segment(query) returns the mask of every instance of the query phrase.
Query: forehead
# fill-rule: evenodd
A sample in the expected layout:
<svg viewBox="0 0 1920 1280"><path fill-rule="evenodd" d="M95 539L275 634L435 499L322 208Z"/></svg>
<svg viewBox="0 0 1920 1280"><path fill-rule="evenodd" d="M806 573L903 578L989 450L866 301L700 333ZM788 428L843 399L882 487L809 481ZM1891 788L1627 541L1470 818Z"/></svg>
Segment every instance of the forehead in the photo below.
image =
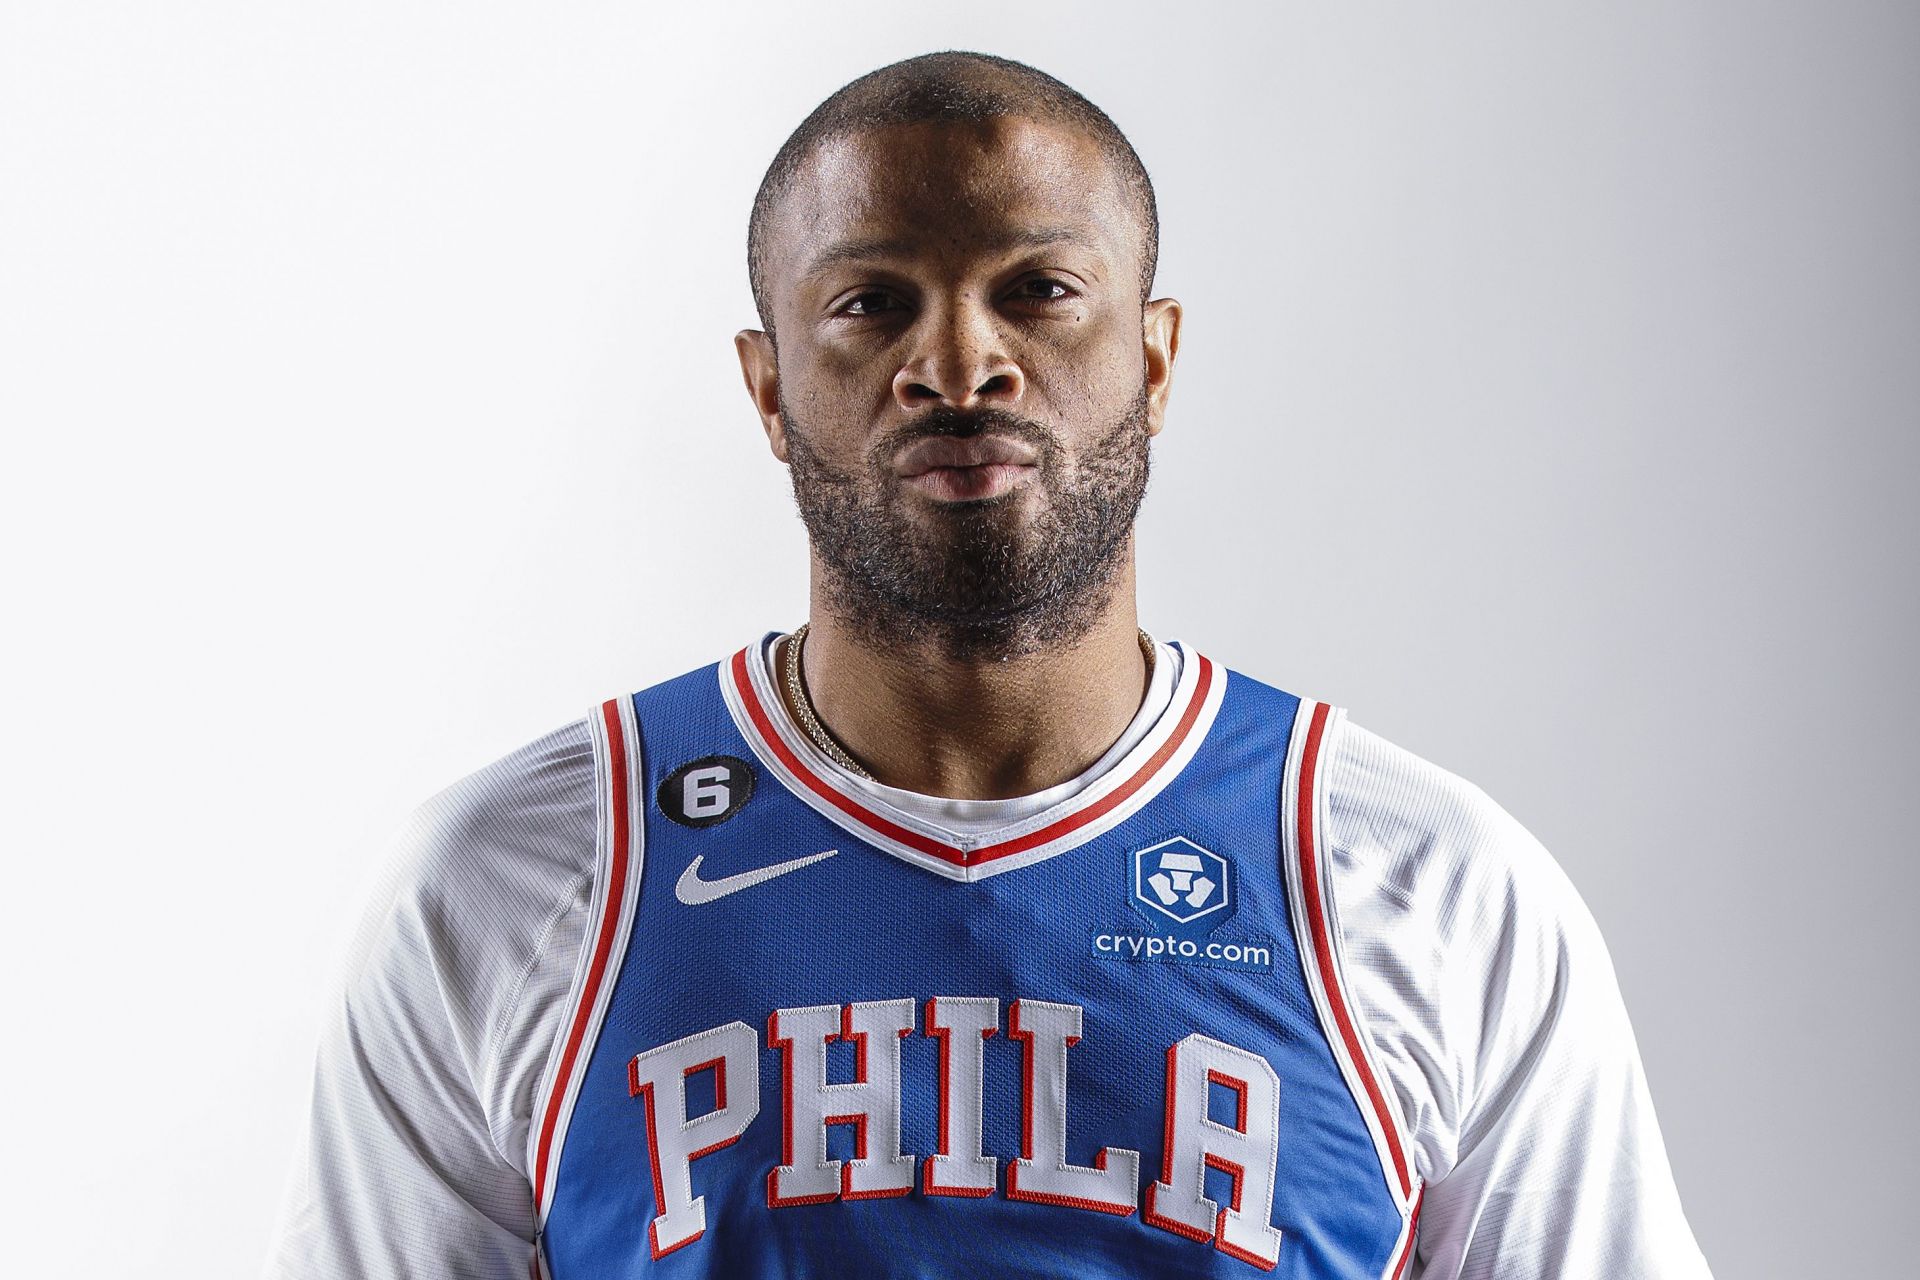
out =
<svg viewBox="0 0 1920 1280"><path fill-rule="evenodd" d="M930 122L862 130L825 141L800 168L774 222L772 277L777 280L808 276L825 263L863 256L959 261L1044 237L1111 259L1116 275L1135 261L1140 233L1115 167L1095 140L1070 125L1009 116L974 122Z"/></svg>

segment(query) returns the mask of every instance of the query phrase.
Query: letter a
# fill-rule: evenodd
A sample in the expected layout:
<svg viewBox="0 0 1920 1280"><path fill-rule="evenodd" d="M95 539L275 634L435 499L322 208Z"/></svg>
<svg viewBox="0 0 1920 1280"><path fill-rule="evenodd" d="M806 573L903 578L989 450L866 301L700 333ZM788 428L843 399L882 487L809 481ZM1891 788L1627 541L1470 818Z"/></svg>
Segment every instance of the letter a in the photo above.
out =
<svg viewBox="0 0 1920 1280"><path fill-rule="evenodd" d="M1161 1179L1148 1187L1142 1218L1151 1224L1203 1243L1211 1241L1221 1252L1269 1271L1276 1267L1283 1233L1271 1225L1279 1136L1279 1079L1265 1058L1195 1032L1169 1048L1167 1057L1166 1138ZM1236 1095L1235 1123L1226 1126L1209 1117L1209 1092L1216 1083ZM1231 1177L1231 1203L1223 1208L1205 1196L1205 1170L1210 1167Z"/></svg>

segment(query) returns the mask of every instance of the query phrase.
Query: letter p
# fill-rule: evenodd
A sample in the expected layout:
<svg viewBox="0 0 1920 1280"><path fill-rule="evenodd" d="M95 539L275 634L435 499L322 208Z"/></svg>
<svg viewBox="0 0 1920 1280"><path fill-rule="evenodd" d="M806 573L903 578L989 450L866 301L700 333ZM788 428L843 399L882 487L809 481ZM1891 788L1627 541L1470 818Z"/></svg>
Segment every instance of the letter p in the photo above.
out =
<svg viewBox="0 0 1920 1280"><path fill-rule="evenodd" d="M756 1116L760 1107L758 1035L747 1023L735 1021L638 1054L629 1062L629 1094L644 1101L656 1216L649 1225L648 1239L655 1260L699 1238L705 1230L704 1198L691 1194L691 1162L736 1141ZM686 1080L698 1071L714 1069L716 1108L695 1118L687 1118Z"/></svg>

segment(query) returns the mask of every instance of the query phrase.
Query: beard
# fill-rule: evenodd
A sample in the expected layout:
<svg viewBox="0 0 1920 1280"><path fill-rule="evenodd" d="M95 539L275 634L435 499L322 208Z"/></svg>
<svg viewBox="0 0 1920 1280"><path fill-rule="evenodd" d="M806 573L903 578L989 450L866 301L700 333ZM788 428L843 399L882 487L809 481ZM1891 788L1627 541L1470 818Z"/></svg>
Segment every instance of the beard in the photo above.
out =
<svg viewBox="0 0 1920 1280"><path fill-rule="evenodd" d="M795 500L824 573L827 602L837 620L868 647L885 649L932 644L951 660L1008 659L1074 641L1091 631L1107 604L1108 589L1127 558L1131 530L1146 488L1149 470L1148 403L1144 386L1118 420L1078 456L1071 456L1048 427L1001 410L934 409L884 436L870 449L862 475L837 470L812 446L813 428L780 402ZM1010 492L984 499L936 504L915 516L891 461L901 447L928 436L969 437L985 433L1015 437L1036 451L1035 475Z"/></svg>

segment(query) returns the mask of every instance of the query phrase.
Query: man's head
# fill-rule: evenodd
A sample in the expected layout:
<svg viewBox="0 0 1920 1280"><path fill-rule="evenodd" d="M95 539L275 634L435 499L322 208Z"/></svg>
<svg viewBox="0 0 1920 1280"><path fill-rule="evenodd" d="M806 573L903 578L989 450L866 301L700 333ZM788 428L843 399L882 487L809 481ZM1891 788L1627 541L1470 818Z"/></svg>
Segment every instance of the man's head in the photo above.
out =
<svg viewBox="0 0 1920 1280"><path fill-rule="evenodd" d="M1156 201L1150 178L1128 139L1101 109L1068 86L1034 67L1007 59L971 52L943 52L923 55L883 67L848 83L816 107L785 141L764 174L750 216L748 236L749 280L763 329L776 331L769 276L770 224L807 164L823 145L856 132L900 125L942 122L979 124L1014 117L1063 126L1081 133L1099 148L1130 203L1139 238L1140 299L1148 299L1157 263L1159 226Z"/></svg>
<svg viewBox="0 0 1920 1280"><path fill-rule="evenodd" d="M749 233L750 268L764 329L737 337L743 371L777 457L788 463L830 607L874 642L936 641L953 654L1010 656L1073 638L1090 627L1130 559L1132 522L1147 479L1147 442L1161 424L1178 337L1178 304L1147 300L1158 246L1152 189L1131 147L1103 113L1055 79L1020 64L976 54L939 53L898 63L852 82L816 109L781 149L762 184Z"/></svg>

